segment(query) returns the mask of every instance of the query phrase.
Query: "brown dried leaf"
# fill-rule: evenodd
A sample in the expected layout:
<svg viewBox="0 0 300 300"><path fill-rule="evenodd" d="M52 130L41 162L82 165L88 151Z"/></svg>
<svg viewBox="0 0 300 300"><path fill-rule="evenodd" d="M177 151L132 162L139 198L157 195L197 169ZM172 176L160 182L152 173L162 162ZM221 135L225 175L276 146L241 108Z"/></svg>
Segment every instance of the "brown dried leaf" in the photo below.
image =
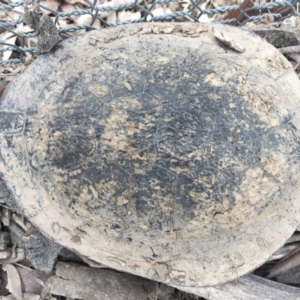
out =
<svg viewBox="0 0 300 300"><path fill-rule="evenodd" d="M6 86L2 87L0 89L0 99L1 97L4 92L6 88Z"/></svg>
<svg viewBox="0 0 300 300"><path fill-rule="evenodd" d="M67 12L75 10L75 6L71 4L67 3L63 3L60 7L60 8L62 12ZM72 16L68 18L70 18L70 19L74 16Z"/></svg>
<svg viewBox="0 0 300 300"><path fill-rule="evenodd" d="M74 22L81 16L74 16L74 15L64 19L58 19L58 23L61 29L62 28L67 28L71 26L69 25L73 26L73 24L70 24L70 20L74 21ZM68 12L73 11L79 8L75 6L75 5L67 3L63 3L60 7L60 9L64 12Z"/></svg>
<svg viewBox="0 0 300 300"><path fill-rule="evenodd" d="M52 10L58 11L58 10L60 6L62 1L58 0L44 0L41 4L47 8L51 9ZM41 11L46 14L51 14L51 11L41 8Z"/></svg>
<svg viewBox="0 0 300 300"><path fill-rule="evenodd" d="M21 282L20 277L15 267L11 264L7 264L3 265L3 270L7 272L7 280L8 278L7 288L10 292L10 293L14 295L14 297L18 300L22 300L22 293Z"/></svg>

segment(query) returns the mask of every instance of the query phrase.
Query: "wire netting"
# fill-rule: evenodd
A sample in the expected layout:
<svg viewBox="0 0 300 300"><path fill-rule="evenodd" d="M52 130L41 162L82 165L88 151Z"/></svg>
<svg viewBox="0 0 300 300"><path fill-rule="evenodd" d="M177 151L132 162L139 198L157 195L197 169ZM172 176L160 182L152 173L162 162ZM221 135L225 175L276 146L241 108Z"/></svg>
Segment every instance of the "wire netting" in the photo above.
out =
<svg viewBox="0 0 300 300"><path fill-rule="evenodd" d="M218 22L237 26L241 26L248 22L279 22L291 16L299 16L299 6L300 0L284 0L273 2L258 2L254 0L246 0L242 2L239 0L225 0L221 1L215 0L133 0L110 0L106 2L102 0L46 0L38 3L43 13L49 15L56 26L59 30L60 35L64 38L86 31L111 26L119 26L125 24L143 22ZM20 0L7 2L0 0L0 33L2 38L0 40L0 64L15 63L24 61L29 53L33 54L37 52L36 41L37 34L23 22L24 12L24 1ZM226 3L235 5L221 5Z"/></svg>

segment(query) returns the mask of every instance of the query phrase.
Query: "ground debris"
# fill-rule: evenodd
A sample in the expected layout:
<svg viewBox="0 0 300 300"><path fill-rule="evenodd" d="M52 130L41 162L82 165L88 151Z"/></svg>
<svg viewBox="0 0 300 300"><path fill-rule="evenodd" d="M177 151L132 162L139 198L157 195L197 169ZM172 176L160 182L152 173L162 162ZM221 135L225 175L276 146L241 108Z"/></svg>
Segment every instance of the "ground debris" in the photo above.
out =
<svg viewBox="0 0 300 300"><path fill-rule="evenodd" d="M257 29L253 29L255 33L263 38L273 45L274 47L279 48L287 47L291 46L295 46L300 44L300 40L295 32L285 30L281 29L273 28L258 27Z"/></svg>
<svg viewBox="0 0 300 300"><path fill-rule="evenodd" d="M59 253L62 248L61 246L45 237L38 231L27 221L23 220L21 223L22 218L13 217L8 228L11 236L11 240L13 244L18 246L17 251L22 250L23 256L20 260L24 258L24 249L26 258L31 264L35 268L50 274L56 261ZM1 261L4 263L10 262L11 256L5 261ZM11 214L14 216L16 214ZM3 209L7 210L6 208ZM0 244L1 246L1 239Z"/></svg>
<svg viewBox="0 0 300 300"><path fill-rule="evenodd" d="M240 45L239 43L235 41L234 37L230 31L231 30L225 31L225 30L221 32L221 31L214 28L214 35L217 40L231 49L241 53L246 51L244 50L246 50L244 46Z"/></svg>
<svg viewBox="0 0 300 300"><path fill-rule="evenodd" d="M45 283L50 277L54 273L48 274L45 273L45 272L24 267L16 266L16 268L20 277L22 288L22 292L25 293L40 295L43 289L43 287Z"/></svg>
<svg viewBox="0 0 300 300"><path fill-rule="evenodd" d="M281 259L289 254L297 248L298 248L300 244L299 243L297 244L287 244L285 245L273 254L268 260L268 262L277 260Z"/></svg>
<svg viewBox="0 0 300 300"><path fill-rule="evenodd" d="M25 241L26 258L31 262L32 266L47 273L51 272L56 261L59 253L62 247L56 243L45 237L39 232L36 230L30 234Z"/></svg>
<svg viewBox="0 0 300 300"><path fill-rule="evenodd" d="M22 300L22 293L21 282L20 277L15 267L11 264L4 264L2 268L7 274L7 289L11 292L9 293L13 294L16 299L17 300Z"/></svg>
<svg viewBox="0 0 300 300"><path fill-rule="evenodd" d="M25 5L25 11L24 20L38 35L37 46L39 53L45 53L50 51L61 39L59 35L58 31L56 27L48 15L44 14L41 10L36 0L33 0L32 7Z"/></svg>
<svg viewBox="0 0 300 300"><path fill-rule="evenodd" d="M147 300L147 286L151 281L128 274L119 273L119 272L107 269L97 269L81 266L77 264L71 263L58 262L56 265L56 275L50 277L45 286L44 293L48 291L52 294L64 296L68 296L74 298L96 300L100 299L107 300L115 299L114 300L132 299Z"/></svg>
<svg viewBox="0 0 300 300"><path fill-rule="evenodd" d="M193 293L203 297L209 300L218 300L222 299L231 300L254 300L261 299L268 300L291 299L300 299L300 289L299 289L282 284L251 274L249 275L243 276L238 279L219 285L211 287L196 288L192 288L184 287L182 289Z"/></svg>
<svg viewBox="0 0 300 300"><path fill-rule="evenodd" d="M300 287L300 265L297 266L283 273L278 275L275 277L276 281L289 285Z"/></svg>
<svg viewBox="0 0 300 300"><path fill-rule="evenodd" d="M300 265L300 247L298 247L282 259L270 270L268 276L267 274L267 278L273 278L278 275L282 273L286 272L291 269L299 265Z"/></svg>

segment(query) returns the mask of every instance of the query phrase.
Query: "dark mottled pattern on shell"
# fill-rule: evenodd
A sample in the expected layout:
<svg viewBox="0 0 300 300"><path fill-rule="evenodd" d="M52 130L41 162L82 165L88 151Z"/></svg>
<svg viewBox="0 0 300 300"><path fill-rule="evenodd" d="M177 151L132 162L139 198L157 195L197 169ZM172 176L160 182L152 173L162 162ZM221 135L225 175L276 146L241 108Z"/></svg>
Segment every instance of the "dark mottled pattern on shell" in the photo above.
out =
<svg viewBox="0 0 300 300"><path fill-rule="evenodd" d="M49 236L61 243L109 266L173 284L187 286L214 284L231 279L252 269L254 258L262 247L260 262L276 249L274 240L294 227L294 214L300 213L296 201L299 177L299 124L297 106L299 86L290 82L299 80L287 71L287 61L269 45L256 38L243 55L220 45L211 37L211 26L189 24L190 31L201 27L203 31L185 38L186 30L171 24L174 34L158 34L154 29L145 34L137 29L131 32L130 28L153 28L149 25L127 26L119 39L112 36L113 29L68 40L57 46L55 52L41 57L25 71L31 76L21 76L4 95L0 108L0 171L24 213ZM267 223L268 218L287 225L274 231ZM24 85L24 93L16 100L13 92L20 84ZM247 43L238 29L232 29L240 43ZM273 57L270 61L265 53L272 53ZM80 59L77 51L86 55ZM82 49L77 49L79 41Z"/></svg>

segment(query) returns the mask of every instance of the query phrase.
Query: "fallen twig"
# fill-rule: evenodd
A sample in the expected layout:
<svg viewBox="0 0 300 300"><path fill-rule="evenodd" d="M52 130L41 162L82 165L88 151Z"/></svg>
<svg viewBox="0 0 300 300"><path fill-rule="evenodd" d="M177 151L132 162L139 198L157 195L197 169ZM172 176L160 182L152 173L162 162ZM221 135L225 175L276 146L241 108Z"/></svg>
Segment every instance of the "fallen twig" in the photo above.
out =
<svg viewBox="0 0 300 300"><path fill-rule="evenodd" d="M300 247L299 247L293 251L288 255L281 260L269 271L269 276L268 274L267 278L272 278L293 268L300 264Z"/></svg>
<svg viewBox="0 0 300 300"><path fill-rule="evenodd" d="M297 53L300 52L300 45L295 45L297 46L292 46L280 48L277 49L283 54Z"/></svg>

